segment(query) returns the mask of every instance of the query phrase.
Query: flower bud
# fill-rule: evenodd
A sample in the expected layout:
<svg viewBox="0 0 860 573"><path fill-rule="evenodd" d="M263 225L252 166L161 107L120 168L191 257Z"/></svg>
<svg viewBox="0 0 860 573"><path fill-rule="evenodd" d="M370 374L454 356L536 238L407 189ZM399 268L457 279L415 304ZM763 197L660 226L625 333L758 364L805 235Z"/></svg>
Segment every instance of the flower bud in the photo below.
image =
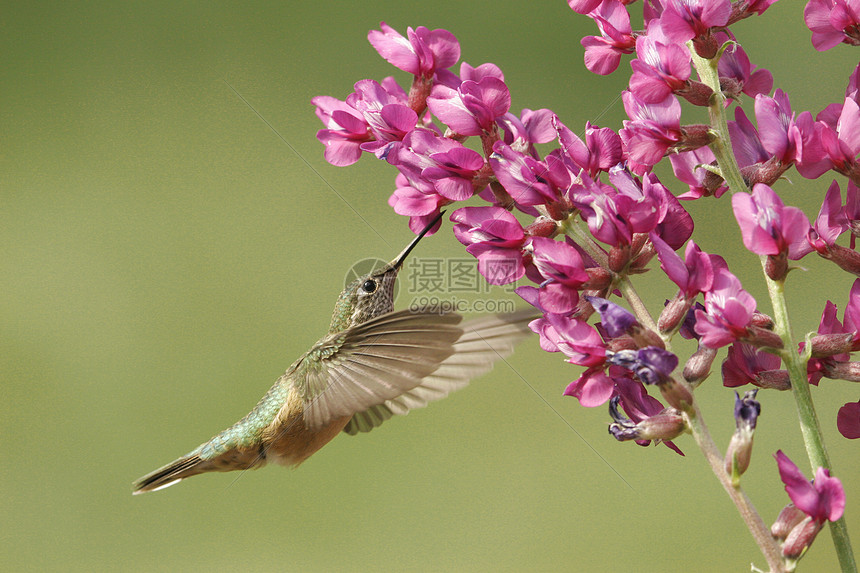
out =
<svg viewBox="0 0 860 573"><path fill-rule="evenodd" d="M832 261L844 270L856 276L860 276L860 253L849 248L834 244L829 246L827 254L822 256Z"/></svg>
<svg viewBox="0 0 860 573"><path fill-rule="evenodd" d="M703 382L709 374L712 364L718 353L717 349L713 349L700 345L698 349L688 360L683 371L683 376L686 382L694 388Z"/></svg>
<svg viewBox="0 0 860 573"><path fill-rule="evenodd" d="M782 391L791 389L790 375L787 370L768 370L756 373L753 384L758 387L768 389L774 389Z"/></svg>
<svg viewBox="0 0 860 573"><path fill-rule="evenodd" d="M708 106L710 99L713 94L713 90L704 83L693 80L688 80L685 87L680 90L676 91L676 94L682 97L692 104L698 106Z"/></svg>
<svg viewBox="0 0 860 573"><path fill-rule="evenodd" d="M788 503L781 511L771 528L771 533L774 538L784 541L792 529L806 518L806 514L792 503Z"/></svg>
<svg viewBox="0 0 860 573"><path fill-rule="evenodd" d="M741 340L758 347L781 349L784 345L780 336L771 330L752 325L747 327L747 334Z"/></svg>
<svg viewBox="0 0 860 573"><path fill-rule="evenodd" d="M681 411L686 411L690 409L694 403L693 395L689 385L684 381L679 382L670 377L667 381L658 385L664 399L673 407Z"/></svg>
<svg viewBox="0 0 860 573"><path fill-rule="evenodd" d="M545 216L540 216L530 225L524 230L526 236L537 236L551 238L555 236L558 232L558 226L556 222Z"/></svg>
<svg viewBox="0 0 860 573"><path fill-rule="evenodd" d="M751 317L749 325L771 330L773 329L774 323L773 319L767 315L756 310Z"/></svg>
<svg viewBox="0 0 860 573"><path fill-rule="evenodd" d="M657 414L647 418L635 424L630 420L620 414L618 410L619 397L615 396L610 402L610 415L614 421L609 427L609 433L619 441L639 440L660 441L672 440L687 430L686 423L681 413L671 408L666 408Z"/></svg>
<svg viewBox="0 0 860 573"><path fill-rule="evenodd" d="M784 280L788 272L788 263L787 252L783 251L776 255L768 255L765 264L765 271L768 277L775 281L780 281Z"/></svg>
<svg viewBox="0 0 860 573"><path fill-rule="evenodd" d="M734 413L736 424L736 430L731 439L725 458L725 470L732 477L733 485L738 488L739 482L739 477L746 471L749 466L754 434L758 416L761 410L760 403L754 399L758 389L746 392L742 399L737 392Z"/></svg>
<svg viewBox="0 0 860 573"><path fill-rule="evenodd" d="M638 346L642 348L651 346L663 349L665 346L663 339L655 332L641 325L641 324L637 322L631 326L628 331L630 335L636 342Z"/></svg>
<svg viewBox="0 0 860 573"><path fill-rule="evenodd" d="M631 250L629 245L624 245L620 246L614 246L610 249L608 259L608 265L611 271L618 273L625 269L630 262L631 254Z"/></svg>
<svg viewBox="0 0 860 573"><path fill-rule="evenodd" d="M853 382L860 382L860 362L832 362L826 361L822 363L824 376L831 379L836 379L845 380Z"/></svg>
<svg viewBox="0 0 860 573"><path fill-rule="evenodd" d="M849 353L852 349L854 338L854 332L849 333L819 334L811 338L811 356L815 358L825 357L843 353Z"/></svg>
<svg viewBox="0 0 860 573"><path fill-rule="evenodd" d="M686 297L683 293L679 292L672 301L668 301L659 318L657 323L659 331L663 333L674 331L685 318L689 309L692 307L693 300Z"/></svg>
<svg viewBox="0 0 860 573"><path fill-rule="evenodd" d="M785 558L795 560L799 559L811 545L820 530L822 529L824 522L813 520L812 517L807 516L797 525L793 528L786 538L782 546L782 553Z"/></svg>

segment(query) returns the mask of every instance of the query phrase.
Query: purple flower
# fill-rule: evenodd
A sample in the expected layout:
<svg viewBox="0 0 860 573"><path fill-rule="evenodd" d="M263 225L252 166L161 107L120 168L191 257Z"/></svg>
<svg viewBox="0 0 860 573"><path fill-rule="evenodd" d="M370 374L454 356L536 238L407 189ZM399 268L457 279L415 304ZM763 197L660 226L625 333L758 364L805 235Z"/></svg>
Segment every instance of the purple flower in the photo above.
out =
<svg viewBox="0 0 860 573"><path fill-rule="evenodd" d="M672 371L678 366L678 357L672 353L660 348L650 346L636 350L621 350L613 353L606 358L608 363L627 369L634 373L639 380L648 385L660 384L669 381Z"/></svg>
<svg viewBox="0 0 860 573"><path fill-rule="evenodd" d="M427 100L429 110L453 131L460 135L480 135L494 131L496 120L508 112L511 104L510 92L502 79L488 76L476 82L471 80L463 81L456 90L441 84L434 86Z"/></svg>
<svg viewBox="0 0 860 573"><path fill-rule="evenodd" d="M572 312L576 307L579 300L578 290L589 278L580 254L574 247L567 243L543 237L533 237L530 245L533 250L532 261L537 271L544 280L538 289L538 301L540 307L550 313L565 314ZM535 287L524 286L516 289L519 294L523 290L534 291Z"/></svg>
<svg viewBox="0 0 860 573"><path fill-rule="evenodd" d="M608 75L617 69L622 54L628 54L633 52L635 45L635 39L632 32L629 15L625 7L617 0L604 0L604 2L588 15L594 20L601 32L601 36L589 36L582 39L581 44L585 49L584 63L587 69L592 72L601 75Z"/></svg>
<svg viewBox="0 0 860 573"><path fill-rule="evenodd" d="M526 242L524 231L518 220L509 212L499 207L491 206L482 207L465 207L457 210L451 216L451 221L455 222L453 230L456 238L467 247L466 251L478 258L478 268L489 284L508 284L521 278L525 272L522 249Z"/></svg>
<svg viewBox="0 0 860 573"><path fill-rule="evenodd" d="M855 439L860 438L860 402L850 402L842 406L839 410L837 416L837 427L840 433L845 437L849 439Z"/></svg>
<svg viewBox="0 0 860 573"><path fill-rule="evenodd" d="M317 138L325 147L324 158L331 164L337 166L347 166L357 162L361 155L360 144L374 140L368 124L360 112L341 100L328 96L319 96L312 98L311 103L316 106L315 114L326 127L317 132Z"/></svg>
<svg viewBox="0 0 860 573"><path fill-rule="evenodd" d="M650 396L642 383L632 378L630 372L612 365L609 369L615 384L615 396L610 403L610 414L617 424L610 425L610 433L617 439L621 439L617 432L613 432L612 426L619 425L623 428L631 429L635 422L636 431L639 435L632 435L630 439L635 439L637 444L641 446L648 446L653 439L658 443L662 443L680 455L684 455L682 451L673 443L665 438L645 437L655 430L666 429L666 421L672 426L672 420L680 417L677 412L666 408L655 398ZM624 420L617 410L619 404L631 420ZM682 423L680 431L686 427Z"/></svg>
<svg viewBox="0 0 860 573"><path fill-rule="evenodd" d="M729 270L720 268L716 272L711 290L705 293L705 304L706 312L697 309L695 313L696 319L695 332L700 335L700 343L711 348L719 348L727 345L747 335L747 329L756 307L755 299L743 289L738 279Z"/></svg>
<svg viewBox="0 0 860 573"><path fill-rule="evenodd" d="M612 338L616 338L626 334L629 328L637 323L635 316L627 310L620 306L603 298L588 295L587 299L592 306L600 315L602 324L608 336Z"/></svg>
<svg viewBox="0 0 860 573"><path fill-rule="evenodd" d="M460 46L455 36L449 31L442 29L430 30L422 26L414 30L410 27L407 28L407 37L405 38L384 22L380 22L381 31L373 30L368 33L368 40L381 56L392 65L408 73L425 78L432 78L436 72L454 65L460 58Z"/></svg>
<svg viewBox="0 0 860 573"><path fill-rule="evenodd" d="M790 259L796 260L803 256L803 250L806 246L806 236L810 225L804 213L798 207L785 207L780 198L768 185L756 184L751 195L746 193L737 193L732 198L732 206L741 231L744 244L749 250L757 254L773 256L786 253Z"/></svg>
<svg viewBox="0 0 860 573"><path fill-rule="evenodd" d="M812 43L817 51L826 51L843 42L849 45L860 45L860 5L854 0L810 0L804 10L804 20L807 26L812 32Z"/></svg>
<svg viewBox="0 0 860 573"><path fill-rule="evenodd" d="M842 517L845 505L845 494L840 480L830 476L829 470L820 466L816 471L815 481L810 482L790 459L780 450L775 454L781 479L790 498L794 505L819 524L825 521L836 521Z"/></svg>

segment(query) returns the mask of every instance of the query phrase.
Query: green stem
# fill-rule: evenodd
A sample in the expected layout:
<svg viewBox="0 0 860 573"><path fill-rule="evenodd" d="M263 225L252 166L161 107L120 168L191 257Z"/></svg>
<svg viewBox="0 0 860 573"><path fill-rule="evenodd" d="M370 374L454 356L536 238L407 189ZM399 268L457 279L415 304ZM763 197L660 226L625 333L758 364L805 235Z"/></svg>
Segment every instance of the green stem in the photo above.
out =
<svg viewBox="0 0 860 573"><path fill-rule="evenodd" d="M803 438L813 471L818 467L831 468L813 404L806 373L807 356L801 355L793 350L796 346L791 331L783 289L783 283L770 280L765 274L773 307L777 333L781 335L785 345L782 357L790 376ZM721 92L717 67L720 55L710 60L699 57L690 44L692 60L701 81L713 89L714 93L708 106L711 124L715 139L710 145L722 175L732 193L748 190L732 151L725 109L725 97ZM839 561L843 572L856 572L857 570L844 518L832 523L830 528ZM762 258L763 266L766 259Z"/></svg>
<svg viewBox="0 0 860 573"><path fill-rule="evenodd" d="M728 127L725 103L726 99L721 90L717 68L720 55L711 60L705 59L697 55L694 49L690 46L692 60L701 81L710 87L714 92L708 105L711 128L715 136L714 141L709 145L715 156L721 175L729 187L732 194L742 191L749 191L731 148L731 142Z"/></svg>
<svg viewBox="0 0 860 573"><path fill-rule="evenodd" d="M734 487L731 476L725 471L723 458L709 433L698 406L694 404L689 411L684 412L689 427L697 444L710 465L713 472L735 505L768 563L771 573L781 573L786 571L781 556L780 549L767 527L749 499L742 489Z"/></svg>
<svg viewBox="0 0 860 573"><path fill-rule="evenodd" d="M775 332L780 335L785 344L785 348L781 353L781 357L789 373L803 440L813 473L819 466L830 470L831 466L812 399L807 376L808 351L802 354L793 350L798 346L793 339L784 292L784 282L771 280L765 273L768 289L774 312ZM843 572L856 572L857 568L844 517L829 525L837 555ZM763 269L767 259L763 256L761 260Z"/></svg>
<svg viewBox="0 0 860 573"><path fill-rule="evenodd" d="M562 230L575 242L600 266L605 269L609 270L608 257L606 253L594 240L588 231L582 228L578 220L578 214L572 214L561 223Z"/></svg>
<svg viewBox="0 0 860 573"><path fill-rule="evenodd" d="M644 303L639 296L628 276L624 276L617 285L623 296L631 306L640 324L646 327L656 333L660 333L656 323L648 311Z"/></svg>

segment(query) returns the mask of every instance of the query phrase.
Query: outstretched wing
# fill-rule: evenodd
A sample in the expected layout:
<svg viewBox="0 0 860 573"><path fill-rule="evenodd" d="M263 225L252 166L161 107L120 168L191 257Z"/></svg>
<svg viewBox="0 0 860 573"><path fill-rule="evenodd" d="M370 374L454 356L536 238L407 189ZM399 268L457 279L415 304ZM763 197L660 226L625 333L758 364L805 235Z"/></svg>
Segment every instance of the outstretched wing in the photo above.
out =
<svg viewBox="0 0 860 573"><path fill-rule="evenodd" d="M433 372L412 389L382 403L356 413L343 430L352 435L361 432L368 432L394 415L405 415L412 409L423 407L430 402L443 398L451 392L467 385L472 379L485 373L492 369L496 361L512 354L515 345L531 333L528 323L538 317L532 309L509 314L490 316L465 322L461 326L463 333L454 345L454 352Z"/></svg>
<svg viewBox="0 0 860 573"><path fill-rule="evenodd" d="M413 390L455 352L455 344L464 332L458 325L462 317L456 314L406 310L391 313L372 319L354 328L326 337L314 346L296 368L293 378L303 403L305 425L310 429L318 429L335 419L350 416L366 411Z"/></svg>

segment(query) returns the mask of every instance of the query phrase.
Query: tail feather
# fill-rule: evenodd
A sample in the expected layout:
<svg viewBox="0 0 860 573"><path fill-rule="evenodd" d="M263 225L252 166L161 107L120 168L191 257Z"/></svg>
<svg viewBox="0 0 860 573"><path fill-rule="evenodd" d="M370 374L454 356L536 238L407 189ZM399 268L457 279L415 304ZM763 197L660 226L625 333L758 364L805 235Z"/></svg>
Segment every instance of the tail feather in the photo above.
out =
<svg viewBox="0 0 860 573"><path fill-rule="evenodd" d="M134 482L134 495L152 491L156 491L170 486L184 479L210 470L210 462L202 459L196 454L188 454L140 478Z"/></svg>

